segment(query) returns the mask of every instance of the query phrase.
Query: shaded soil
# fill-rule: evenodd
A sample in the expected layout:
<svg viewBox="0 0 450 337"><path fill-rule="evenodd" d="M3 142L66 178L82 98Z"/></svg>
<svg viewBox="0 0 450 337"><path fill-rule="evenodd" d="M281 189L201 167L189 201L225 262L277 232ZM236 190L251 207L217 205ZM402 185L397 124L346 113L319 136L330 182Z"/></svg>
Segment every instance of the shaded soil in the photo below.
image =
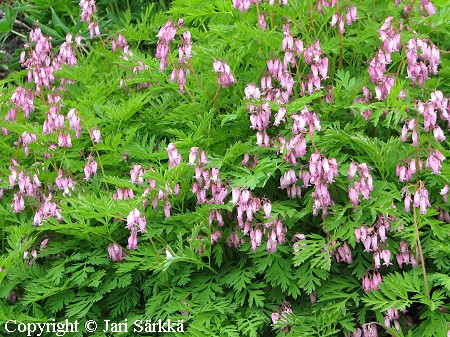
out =
<svg viewBox="0 0 450 337"><path fill-rule="evenodd" d="M13 68L13 64L18 62L21 50L26 42L23 38L13 33L11 33L6 40L0 46L0 79L4 79L11 71L17 70L17 64ZM13 30L28 37L29 31L27 28L20 24L15 24Z"/></svg>

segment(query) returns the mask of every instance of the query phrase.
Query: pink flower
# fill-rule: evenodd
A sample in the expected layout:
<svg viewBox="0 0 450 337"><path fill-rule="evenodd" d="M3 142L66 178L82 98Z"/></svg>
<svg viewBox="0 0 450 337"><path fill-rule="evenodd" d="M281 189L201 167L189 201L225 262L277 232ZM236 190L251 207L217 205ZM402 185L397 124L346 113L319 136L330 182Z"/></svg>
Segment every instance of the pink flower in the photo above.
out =
<svg viewBox="0 0 450 337"><path fill-rule="evenodd" d="M76 111L73 107L72 109L70 109L66 117L67 120L69 121L70 129L76 131L75 136L77 138L79 138L81 133L81 122L80 118L76 115Z"/></svg>
<svg viewBox="0 0 450 337"><path fill-rule="evenodd" d="M428 196L428 192L427 190L421 181L419 183L419 188L415 191L414 198L414 207L420 207L420 213L425 215L427 211L427 207L431 207Z"/></svg>
<svg viewBox="0 0 450 337"><path fill-rule="evenodd" d="M95 129L92 131L91 138L94 143L100 143L101 141L101 133L99 129Z"/></svg>
<svg viewBox="0 0 450 337"><path fill-rule="evenodd" d="M216 243L218 242L220 237L221 237L221 231L219 230L214 231L216 232L211 233L211 243Z"/></svg>
<svg viewBox="0 0 450 337"><path fill-rule="evenodd" d="M133 250L138 248L137 243L137 233L136 231L132 231L128 239L128 242L127 249L133 249Z"/></svg>
<svg viewBox="0 0 450 337"><path fill-rule="evenodd" d="M131 182L134 183L138 183L136 184L141 185L144 181L143 175L145 174L145 169L140 165L134 165L132 169L130 171Z"/></svg>
<svg viewBox="0 0 450 337"><path fill-rule="evenodd" d="M431 150L429 154L426 161L426 168L428 168L432 169L434 175L440 173L442 166L442 162L445 158L445 157L442 153L437 150Z"/></svg>
<svg viewBox="0 0 450 337"><path fill-rule="evenodd" d="M170 217L171 204L170 203L168 199L165 199L164 204L164 213L166 218Z"/></svg>
<svg viewBox="0 0 450 337"><path fill-rule="evenodd" d="M119 244L115 243L111 243L110 245L109 243L108 249L109 257L114 261L121 261L126 257L129 255L125 254L122 248Z"/></svg>
<svg viewBox="0 0 450 337"><path fill-rule="evenodd" d="M384 262L383 265L388 266L392 264L393 263L390 263L391 252L388 250L383 250L381 253L381 258L382 258Z"/></svg>
<svg viewBox="0 0 450 337"><path fill-rule="evenodd" d="M90 180L91 176L92 175L96 175L97 173L97 163L92 156L89 156L87 159L86 164L84 168L85 178L85 180Z"/></svg>
<svg viewBox="0 0 450 337"><path fill-rule="evenodd" d="M15 213L18 213L24 210L25 208L23 195L20 193L15 193L13 197L14 200L12 204L11 205L13 208Z"/></svg>
<svg viewBox="0 0 450 337"><path fill-rule="evenodd" d="M258 19L258 23L260 28L264 30L267 28L267 25L264 14L259 14Z"/></svg>
<svg viewBox="0 0 450 337"><path fill-rule="evenodd" d="M449 185L447 184L441 189L440 194L443 196L444 202L447 202L448 198L447 200L447 195L449 191Z"/></svg>
<svg viewBox="0 0 450 337"><path fill-rule="evenodd" d="M171 168L180 164L182 159L176 148L175 144L171 143L170 142L167 148L167 149L169 160L169 168Z"/></svg>
<svg viewBox="0 0 450 337"><path fill-rule="evenodd" d="M248 84L244 91L245 93L246 99L250 100L253 99L259 99L260 97L260 91L258 87L254 84Z"/></svg>
<svg viewBox="0 0 450 337"><path fill-rule="evenodd" d="M193 166L197 157L199 148L197 147L192 147L189 153L189 166Z"/></svg>
<svg viewBox="0 0 450 337"><path fill-rule="evenodd" d="M265 218L270 218L271 216L271 214L272 206L270 202L265 202L263 206L263 207L265 214Z"/></svg>

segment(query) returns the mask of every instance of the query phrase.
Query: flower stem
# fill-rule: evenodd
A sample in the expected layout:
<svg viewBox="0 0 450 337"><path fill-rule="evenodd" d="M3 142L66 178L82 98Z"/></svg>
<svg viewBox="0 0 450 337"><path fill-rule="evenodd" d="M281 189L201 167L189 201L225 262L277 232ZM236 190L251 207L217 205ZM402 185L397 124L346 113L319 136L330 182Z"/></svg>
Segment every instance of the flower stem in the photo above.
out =
<svg viewBox="0 0 450 337"><path fill-rule="evenodd" d="M420 236L419 230L417 222L417 212L416 207L413 207L414 226L415 230L415 235L417 243L419 258L421 262L422 269L424 281L425 290L427 298L430 299L430 295L428 283L427 278L425 263L425 259L424 259L421 245Z"/></svg>

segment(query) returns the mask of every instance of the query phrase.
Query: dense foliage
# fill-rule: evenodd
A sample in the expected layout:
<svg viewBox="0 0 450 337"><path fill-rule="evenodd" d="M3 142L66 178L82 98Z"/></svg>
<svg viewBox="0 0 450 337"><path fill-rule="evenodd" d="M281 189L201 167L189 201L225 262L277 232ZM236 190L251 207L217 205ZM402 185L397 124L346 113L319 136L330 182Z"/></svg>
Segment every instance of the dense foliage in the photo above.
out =
<svg viewBox="0 0 450 337"><path fill-rule="evenodd" d="M132 321L183 320L183 331L163 334L177 336L446 336L450 328L450 261L449 148L450 108L448 101L450 67L450 5L444 1L332 1L181 0L153 3L82 0L78 2L37 1L10 6L2 12L41 20L33 25L22 52L16 55L21 68L0 82L0 148L0 245L0 331L7 336L24 336L22 332L7 333L4 321L28 322L97 321L103 327L90 336L135 336L152 335L133 331ZM130 323L128 332L103 332L105 320ZM0 25L5 40L14 30L5 18ZM82 329L70 336L84 336Z"/></svg>

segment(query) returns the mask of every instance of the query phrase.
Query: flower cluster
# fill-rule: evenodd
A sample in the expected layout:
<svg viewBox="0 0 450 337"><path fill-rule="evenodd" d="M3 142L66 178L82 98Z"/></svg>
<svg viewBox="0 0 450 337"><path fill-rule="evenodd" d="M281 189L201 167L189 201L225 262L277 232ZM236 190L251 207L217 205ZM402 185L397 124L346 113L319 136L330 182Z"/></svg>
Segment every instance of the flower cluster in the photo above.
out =
<svg viewBox="0 0 450 337"><path fill-rule="evenodd" d="M373 59L370 60L369 65L370 82L376 84L375 89L376 99L381 101L387 97L394 85L394 79L391 75L386 75L386 65L392 63L391 53L399 51L401 39L398 29L394 28L393 17L388 17L378 32L380 40L383 42L381 47Z"/></svg>
<svg viewBox="0 0 450 337"><path fill-rule="evenodd" d="M249 154L244 154L244 157L242 161L241 162L242 165L250 169L254 168L258 163L258 156L256 155L254 155L252 159Z"/></svg>
<svg viewBox="0 0 450 337"><path fill-rule="evenodd" d="M128 244L127 249L137 249L137 233L139 232L143 233L146 232L146 220L145 215L141 214L141 213L136 207L127 215L127 224L125 228L130 229L130 235L128 240Z"/></svg>
<svg viewBox="0 0 450 337"><path fill-rule="evenodd" d="M417 110L424 118L424 131L428 132L432 127L435 140L442 143L446 138L442 130L438 124L437 121L438 112L440 112L440 117L442 121L447 123L450 127L450 120L448 112L448 98L443 97L443 93L440 91L435 91L431 93L431 98L426 102L417 101Z"/></svg>
<svg viewBox="0 0 450 337"><path fill-rule="evenodd" d="M304 50L304 55L305 61L311 68L311 73L306 76L308 80L301 83L301 94L305 95L306 87L308 90L309 95L315 92L314 91L322 89L321 81L325 81L328 77L328 57L322 57L323 52L322 52L319 41L316 42Z"/></svg>
<svg viewBox="0 0 450 337"><path fill-rule="evenodd" d="M404 161L404 165L401 165L397 164L396 169L396 175L399 179L400 182L410 181L415 173L417 172L417 166L416 159L414 158L409 158L405 160ZM423 165L421 160L418 161L419 169L422 169L422 165Z"/></svg>
<svg viewBox="0 0 450 337"><path fill-rule="evenodd" d="M66 36L66 39L64 43L59 47L59 51L56 60L58 61L54 64L60 65L65 64L69 66L74 66L77 64L77 60L76 56L75 51L72 46L72 34L68 33Z"/></svg>
<svg viewBox="0 0 450 337"><path fill-rule="evenodd" d="M238 9L241 12L246 12L249 10L251 3L258 4L262 2L262 0L232 0L232 4L234 8ZM278 0L278 4L287 6L288 4L288 0ZM267 1L270 5L274 5L275 1L276 0L267 0Z"/></svg>
<svg viewBox="0 0 450 337"><path fill-rule="evenodd" d="M163 200L164 204L163 210L166 218L170 217L171 204L168 197L172 195L178 196L180 187L178 183L171 187L167 182L165 185L164 189L157 189L157 185L155 180L149 178L147 181L149 185L144 190L142 196L144 197L149 196L153 190L153 195L152 206L155 212L156 212L160 200ZM131 171L130 169L131 182L141 186L144 182L144 175L146 171L142 165L134 165ZM115 200L116 199L134 198L134 193L132 189L120 189L120 187L114 195ZM178 157L179 155L174 144L169 144L173 154L169 153L169 160L174 160L170 157L171 155ZM144 198L142 205L145 210L148 206L149 198ZM154 172L154 168L150 167L149 171ZM180 157L180 163L181 161L181 155Z"/></svg>
<svg viewBox="0 0 450 337"><path fill-rule="evenodd" d="M440 63L440 50L434 45L430 46L425 39L413 38L406 43L406 55L408 63L407 68L408 77L411 81L413 86L417 85L422 86L424 80L429 79L428 74L432 73L436 75L438 72L438 67Z"/></svg>
<svg viewBox="0 0 450 337"><path fill-rule="evenodd" d="M348 180L354 179L357 173L358 173L360 180L358 181L354 181L353 187L349 188L349 198L353 206L357 206L360 202L359 195L362 195L365 200L369 200L369 194L373 189L373 179L369 171L370 167L368 167L366 163L358 164L351 162L348 172Z"/></svg>
<svg viewBox="0 0 450 337"><path fill-rule="evenodd" d="M87 23L90 34L90 38L92 39L95 35L100 36L100 32L98 22L94 19L94 15L97 11L95 0L80 0L79 4L81 8L81 21Z"/></svg>
<svg viewBox="0 0 450 337"><path fill-rule="evenodd" d="M141 185L144 181L143 175L145 174L145 170L142 165L134 165L130 172L129 171L131 179L130 182L134 184Z"/></svg>
<svg viewBox="0 0 450 337"><path fill-rule="evenodd" d="M342 261L350 265L353 261L351 248L350 247L346 241L344 241L344 243L331 251L331 254L335 256L336 262L338 263ZM336 244L336 242L332 242L332 246Z"/></svg>
<svg viewBox="0 0 450 337"><path fill-rule="evenodd" d="M38 27L31 31L30 34L29 41L34 44L34 48L30 45L27 44L23 47L30 49L28 59L25 61L25 50L21 52L20 61L22 66L28 68L28 81L31 82L34 78L34 80L38 94L43 86L48 88L54 79L52 66L50 66L51 60L51 51L52 45L49 38L45 37L42 33L41 29Z"/></svg>
<svg viewBox="0 0 450 337"><path fill-rule="evenodd" d="M71 190L74 191L75 189L75 181L71 178L73 177L63 177L64 173L63 174L63 170L59 169L57 178L55 179L55 183L58 189L63 191L63 196L66 195L71 196Z"/></svg>
<svg viewBox="0 0 450 337"><path fill-rule="evenodd" d="M297 185L297 183L298 179L294 170L292 169L288 169L283 175L280 179L280 188L282 189L286 189L287 193L290 198L294 198L301 197L301 187Z"/></svg>
<svg viewBox="0 0 450 337"><path fill-rule="evenodd" d="M41 29L38 27L30 32L30 40L31 44L25 44L24 47L29 50L27 60L25 49L20 56L20 64L28 69L28 81L30 82L34 81L37 93L41 93L42 87L49 88L56 78L54 72L60 69L62 65L73 66L77 64L77 61L75 53L72 47L72 36L69 32L66 37L66 41L60 47L58 55L54 58L51 51L52 47L51 38L48 38L43 35ZM61 78L61 84L63 85L68 82Z"/></svg>
<svg viewBox="0 0 450 337"><path fill-rule="evenodd" d="M391 322L393 322L396 329L399 330L400 330L400 324L398 320L400 316L399 317L399 312L393 307L386 310L385 315L385 325L386 327L390 327L391 326Z"/></svg>
<svg viewBox="0 0 450 337"><path fill-rule="evenodd" d="M434 6L430 0L420 0L420 2L419 7L422 13L426 16L430 16L436 13L436 10Z"/></svg>
<svg viewBox="0 0 450 337"><path fill-rule="evenodd" d="M386 60L388 64L392 63L391 53L400 51L401 37L398 29L394 27L393 22L394 17L388 17L382 26L378 31L380 40L383 42L381 50L383 49Z"/></svg>
<svg viewBox="0 0 450 337"><path fill-rule="evenodd" d="M116 52L119 46L122 50L123 50L125 54L128 54L129 52L129 47L125 38L122 34L118 34L117 40L116 41L113 37L111 40L111 44L113 52Z"/></svg>
<svg viewBox="0 0 450 337"><path fill-rule="evenodd" d="M160 68L159 68L161 72L165 70L168 66L168 59L167 55L168 55L170 50L169 47L170 42L174 41L176 33L176 25L173 24L171 20L170 20L162 27L157 35L158 39L158 42L156 50L156 55L155 53L156 58L160 59Z"/></svg>
<svg viewBox="0 0 450 337"><path fill-rule="evenodd" d="M178 64L175 64L170 77L171 82L178 81L180 93L184 93L184 85L186 82L185 74L189 74L189 70L186 66L187 64L187 60L191 58L191 48L192 50L191 33L188 31L184 31L181 35L181 40L178 49ZM170 51L169 44L175 40L175 36L177 33L177 29L183 29L183 20L179 19L177 23L174 23L170 20L162 27L157 35L158 41L155 57L160 59L160 71L163 72L168 66L168 55Z"/></svg>
<svg viewBox="0 0 450 337"><path fill-rule="evenodd" d="M377 222L372 226L365 225L355 229L355 234L356 242L362 242L364 247L364 251L373 253L372 257L374 262L374 270L372 274L369 273L363 277L362 284L365 291L369 292L374 289L378 290L378 284L382 283L381 275L378 270L380 269L382 265L387 267L392 264L391 261L391 252L387 248L387 242L386 244L387 237L386 233L391 227L391 222L396 219L391 216L379 216Z"/></svg>
<svg viewBox="0 0 450 337"><path fill-rule="evenodd" d="M170 213L172 205L171 204L168 198L168 196L173 195L178 196L179 192L179 184L175 184L174 188L172 189L166 182L165 188L164 190L160 189L158 191L152 202L152 204L154 211L156 211L159 201L160 200L164 200L164 206L163 208L165 217L167 218L170 217ZM148 189L146 189L146 190L143 195L143 196L147 195L148 191ZM145 207L145 203L144 201L144 205Z"/></svg>
<svg viewBox="0 0 450 337"><path fill-rule="evenodd" d="M382 282L382 278L380 273L376 271L374 271L371 275L370 273L365 276L363 276L362 282L362 286L365 292L369 292L372 290L378 290L379 288L379 284L383 283Z"/></svg>
<svg viewBox="0 0 450 337"><path fill-rule="evenodd" d="M414 193L414 197L412 200L411 192L409 191L409 187L405 187L402 191L402 195L405 195L404 202L405 212L410 212L411 201L413 201L413 207L420 208L420 214L426 214L428 207L432 207L429 201L428 191L421 180L418 183L418 188L416 188Z"/></svg>
<svg viewBox="0 0 450 337"><path fill-rule="evenodd" d="M418 266L418 262L415 256L408 248L407 242L401 241L399 245L399 252L396 256L396 260L400 268L402 268L404 264L405 265L409 265L409 264L413 267L414 267Z"/></svg>
<svg viewBox="0 0 450 337"><path fill-rule="evenodd" d="M9 111L4 120L16 121L16 116L17 110L19 107L22 109L25 118L29 118L29 113L35 110L34 103L34 94L33 90L28 90L21 86L20 86L15 89L13 94L10 99L13 105L13 106Z"/></svg>
<svg viewBox="0 0 450 337"><path fill-rule="evenodd" d="M91 135L91 139L93 143L100 143L101 141L101 133L99 129L94 129L93 131L92 129Z"/></svg>
<svg viewBox="0 0 450 337"><path fill-rule="evenodd" d="M420 0L419 7L420 10L423 15L423 17L430 16L436 13L436 10L434 6L430 0ZM414 9L414 3L412 3L408 1L405 1L407 2L403 4L403 12L405 17L408 17ZM403 0L395 0L394 2L394 6L398 7L402 4Z"/></svg>
<svg viewBox="0 0 450 337"><path fill-rule="evenodd" d="M70 129L75 131L75 137L78 138L80 137L81 133L81 122L80 118L76 115L76 110L73 108L69 110L66 117L69 122L69 125Z"/></svg>
<svg viewBox="0 0 450 337"><path fill-rule="evenodd" d="M307 185L312 184L315 186L315 190L312 194L313 200L313 214L316 216L321 208L324 216L328 213L328 206L334 205L334 203L331 199L328 189L328 184L330 184L334 181L334 177L338 175L337 162L335 158L327 159L325 156L318 153L315 153L311 155L309 162L309 182L308 179L308 175L302 175L303 182Z"/></svg>
<svg viewBox="0 0 450 337"><path fill-rule="evenodd" d="M351 337L378 337L377 323L367 323L362 325L362 330L361 328L357 328L352 334Z"/></svg>
<svg viewBox="0 0 450 337"><path fill-rule="evenodd" d="M356 102L365 103L370 103L372 99L373 96L372 93L368 87L364 86L362 87L363 95L362 97L356 97L354 100L355 104ZM373 110L365 108L367 109L362 109L364 110L360 112L363 117L366 121L369 121L370 120L370 116Z"/></svg>
<svg viewBox="0 0 450 337"><path fill-rule="evenodd" d="M30 252L27 250L24 251L23 257L25 261L25 263L31 266L32 266L34 262L37 258L37 253L36 249L34 249ZM12 304L13 303L17 301L17 296L15 292L13 291L11 291L8 296L8 302L9 300ZM31 258L30 256L31 254Z"/></svg>
<svg viewBox="0 0 450 337"><path fill-rule="evenodd" d="M406 142L408 138L409 132L411 132L412 138L412 145L414 146L418 146L418 138L417 123L415 119L410 119L409 121L405 122L405 123L402 128L401 140L405 142Z"/></svg>
<svg viewBox="0 0 450 337"><path fill-rule="evenodd" d="M46 218L51 217L56 217L60 222L62 219L62 217L56 204L50 201L52 199L52 195L49 195L49 196L44 203L43 203L35 214L33 223L36 227L37 226L41 225L43 220Z"/></svg>
<svg viewBox="0 0 450 337"><path fill-rule="evenodd" d="M232 73L231 72L229 65L227 64L223 61L218 60L214 60L213 67L213 72L220 73L217 77L217 81L219 86L225 88L235 83L236 81Z"/></svg>
<svg viewBox="0 0 450 337"><path fill-rule="evenodd" d="M280 306L278 311L275 312L271 314L272 324L278 324L279 321L285 323L287 322L287 316L291 314L293 314L290 303L286 301L283 301ZM289 330L288 326L286 326L282 329L287 332L289 331Z"/></svg>
<svg viewBox="0 0 450 337"><path fill-rule="evenodd" d="M86 160L86 163L84 169L85 176L85 180L89 180L91 179L91 175L96 175L97 173L97 169L98 165L97 163L91 155L90 154Z"/></svg>
<svg viewBox="0 0 450 337"><path fill-rule="evenodd" d="M17 184L20 192L15 193L13 197L13 202L11 205L13 208L15 213L19 213L25 209L25 205L24 196L33 197L37 201L41 201L42 199L39 189L41 187L41 183L37 174L33 174L32 178L23 171L17 172L15 167L19 164L14 160L12 160L12 165L9 166L10 171L9 180L11 190Z"/></svg>
<svg viewBox="0 0 450 337"><path fill-rule="evenodd" d="M359 228L355 228L355 234L356 242L362 242L364 246L364 252L379 252L379 242L385 243L387 238L386 233L391 227L390 223L394 219L390 216L380 216L374 226L370 226L364 225ZM385 261L388 266L390 261ZM383 256L387 256L386 252Z"/></svg>
<svg viewBox="0 0 450 337"><path fill-rule="evenodd" d="M441 173L442 163L445 158L445 157L440 151L436 150L431 150L430 152L429 150L429 154L427 157L425 167L431 169L433 174L437 174Z"/></svg>
<svg viewBox="0 0 450 337"><path fill-rule="evenodd" d="M386 69L386 64L390 64L389 63L386 58L386 54L383 50L379 50L376 54L374 58L370 60L369 66L369 70L370 78L371 82L376 84L375 88L376 98L378 100L384 100L387 96L394 85L394 78L388 75L385 75Z"/></svg>
<svg viewBox="0 0 450 337"><path fill-rule="evenodd" d="M284 243L286 241L285 234L287 230L279 219L273 219L271 214L272 206L269 200L265 199L261 199L253 195L246 189L242 189L232 188L232 204L237 206L236 211L237 213L236 218L238 222L238 225L244 236L249 235L252 248L252 250L256 250L262 243L263 233L267 236L266 250L270 252L275 252L278 244ZM265 219L271 219L272 221L261 223L255 223L257 212L261 210L261 206ZM229 242L234 239L235 231L229 239ZM233 241L235 246L239 245L241 242L237 241Z"/></svg>
<svg viewBox="0 0 450 337"><path fill-rule="evenodd" d="M334 27L338 24L339 30L339 31L342 35L345 31L345 24L346 23L349 27L354 22L356 22L357 18L357 8L354 6L347 8L347 13L345 14L346 22L345 22L344 21L344 15L340 13L336 13L332 16L332 20L330 23L331 26ZM319 6L320 2L318 2Z"/></svg>
<svg viewBox="0 0 450 337"><path fill-rule="evenodd" d="M205 151L201 151L200 156L198 153L198 147L194 147L190 149L189 158L189 165L193 166L197 160L197 164L195 170L195 181L192 186L192 192L196 194L198 204L203 204L207 202L209 203L218 205L223 204L225 199L228 194L228 190L223 182L219 178L219 171L217 168L207 169L203 168L208 162ZM209 221L211 226L214 219L216 219L221 227L223 224L222 216L219 210L212 210L209 215ZM210 189L212 196L210 200L207 200L207 193Z"/></svg>
<svg viewBox="0 0 450 337"><path fill-rule="evenodd" d="M25 154L27 157L29 154L29 149L28 145L34 142L37 142L37 138L36 134L33 133L23 132L20 138L22 142Z"/></svg>
<svg viewBox="0 0 450 337"><path fill-rule="evenodd" d="M133 189L129 188L130 189L122 188L116 188L116 192L113 195L114 200L124 200L128 198L134 199L134 193Z"/></svg>

